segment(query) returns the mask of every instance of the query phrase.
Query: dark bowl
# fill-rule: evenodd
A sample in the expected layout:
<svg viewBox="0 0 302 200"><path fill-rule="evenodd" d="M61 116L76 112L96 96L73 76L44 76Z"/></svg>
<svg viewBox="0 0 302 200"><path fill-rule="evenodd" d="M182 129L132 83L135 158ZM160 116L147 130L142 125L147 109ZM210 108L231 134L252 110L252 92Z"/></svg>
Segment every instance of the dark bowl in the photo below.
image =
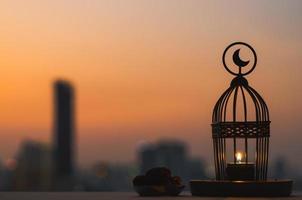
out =
<svg viewBox="0 0 302 200"><path fill-rule="evenodd" d="M141 196L176 196L180 194L185 187L184 185L179 186L175 185L144 185L140 186L134 186L135 191Z"/></svg>

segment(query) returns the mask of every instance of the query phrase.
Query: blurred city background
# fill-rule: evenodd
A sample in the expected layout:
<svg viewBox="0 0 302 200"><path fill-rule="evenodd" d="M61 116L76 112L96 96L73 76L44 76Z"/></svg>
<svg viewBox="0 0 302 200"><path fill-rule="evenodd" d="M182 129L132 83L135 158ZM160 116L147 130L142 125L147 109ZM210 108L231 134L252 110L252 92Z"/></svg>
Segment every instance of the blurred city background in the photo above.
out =
<svg viewBox="0 0 302 200"><path fill-rule="evenodd" d="M301 70L302 48L301 36L302 0L285 1L281 0L268 1L214 0L210 1L190 0L88 0L29 0L25 1L11 0L0 0L0 7L0 162L0 191L132 191L131 179L149 168L160 165L171 168L173 174L181 176L186 183L191 179L214 178L214 166L211 135L211 117L214 104L233 78L224 69L221 62L222 53L226 46L235 41L247 42L255 48L259 61L254 73L248 76L249 83L262 95L270 109L271 129L269 172L270 178L293 178L295 190L302 189L301 133L302 129L302 88ZM247 59L243 52L242 59Z"/></svg>
<svg viewBox="0 0 302 200"><path fill-rule="evenodd" d="M184 141L173 139L166 139L151 143L141 143L134 152L136 159L134 162L114 163L101 159L87 168L82 168L76 164L76 155L75 112L75 90L71 83L64 80L59 80L54 83L54 115L53 142L50 144L45 144L39 141L31 140L26 140L22 142L15 156L1 163L0 170L0 190L3 191L132 191L132 179L138 174L143 174L151 168L161 166L168 167L174 175L180 176L186 186L191 179L210 179L214 177L213 172L213 163L206 161L202 158L198 157L193 157L190 153L189 147ZM294 166L287 165L287 160L283 157L278 157L270 163L270 178L293 178L295 181L295 189L298 190L302 189L302 175L293 170Z"/></svg>

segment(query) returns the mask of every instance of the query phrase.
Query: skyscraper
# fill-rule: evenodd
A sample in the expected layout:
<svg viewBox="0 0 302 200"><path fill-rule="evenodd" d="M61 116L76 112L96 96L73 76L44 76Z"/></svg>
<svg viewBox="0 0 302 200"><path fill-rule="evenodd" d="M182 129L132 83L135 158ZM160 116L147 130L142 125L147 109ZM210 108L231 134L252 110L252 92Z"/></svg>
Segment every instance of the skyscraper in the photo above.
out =
<svg viewBox="0 0 302 200"><path fill-rule="evenodd" d="M56 188L59 184L61 187L57 189L70 190L70 180L72 179L74 171L74 92L73 88L69 82L60 80L55 82L54 87L54 101L55 99L54 118L55 116L54 122L55 122L54 126L55 131L54 136L54 142L55 176Z"/></svg>

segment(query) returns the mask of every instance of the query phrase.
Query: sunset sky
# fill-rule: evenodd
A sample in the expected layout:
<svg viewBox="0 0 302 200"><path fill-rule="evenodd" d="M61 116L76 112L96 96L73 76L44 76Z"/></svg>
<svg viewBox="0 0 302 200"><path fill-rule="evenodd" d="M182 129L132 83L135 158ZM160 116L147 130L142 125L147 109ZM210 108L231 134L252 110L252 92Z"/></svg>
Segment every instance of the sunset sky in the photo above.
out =
<svg viewBox="0 0 302 200"><path fill-rule="evenodd" d="M79 165L88 165L100 160L106 160L114 162L134 161L136 149L142 144L165 138L174 138L183 140L189 144L193 155L207 158L208 163L212 163L211 122L212 109L219 97L228 86L233 76L226 72L222 66L221 57L226 46L235 41L243 41L252 45L257 52L259 61L255 71L247 77L250 83L265 99L270 109L271 119L271 158L281 155L289 156L291 162L302 167L302 159L295 157L301 154L302 130L302 77L302 1L266 1L260 0L254 1L146 0L25 0L1 0L0 5L0 144L0 158L4 160L15 155L21 141L28 139L38 140L51 144L52 140L53 107L52 90L53 81L59 78L70 80L76 88L77 148Z"/></svg>

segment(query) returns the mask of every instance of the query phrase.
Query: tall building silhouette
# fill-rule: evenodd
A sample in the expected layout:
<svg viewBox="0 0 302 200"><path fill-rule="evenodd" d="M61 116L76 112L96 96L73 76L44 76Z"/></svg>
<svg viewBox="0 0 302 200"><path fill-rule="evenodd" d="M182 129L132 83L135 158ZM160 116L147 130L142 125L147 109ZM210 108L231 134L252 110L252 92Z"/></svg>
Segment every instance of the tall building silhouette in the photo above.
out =
<svg viewBox="0 0 302 200"><path fill-rule="evenodd" d="M72 180L74 172L74 123L74 90L72 86L69 82L60 80L55 82L54 87L54 101L55 99L54 118L55 125L54 142L55 176L56 188L62 190L70 190L72 186Z"/></svg>

